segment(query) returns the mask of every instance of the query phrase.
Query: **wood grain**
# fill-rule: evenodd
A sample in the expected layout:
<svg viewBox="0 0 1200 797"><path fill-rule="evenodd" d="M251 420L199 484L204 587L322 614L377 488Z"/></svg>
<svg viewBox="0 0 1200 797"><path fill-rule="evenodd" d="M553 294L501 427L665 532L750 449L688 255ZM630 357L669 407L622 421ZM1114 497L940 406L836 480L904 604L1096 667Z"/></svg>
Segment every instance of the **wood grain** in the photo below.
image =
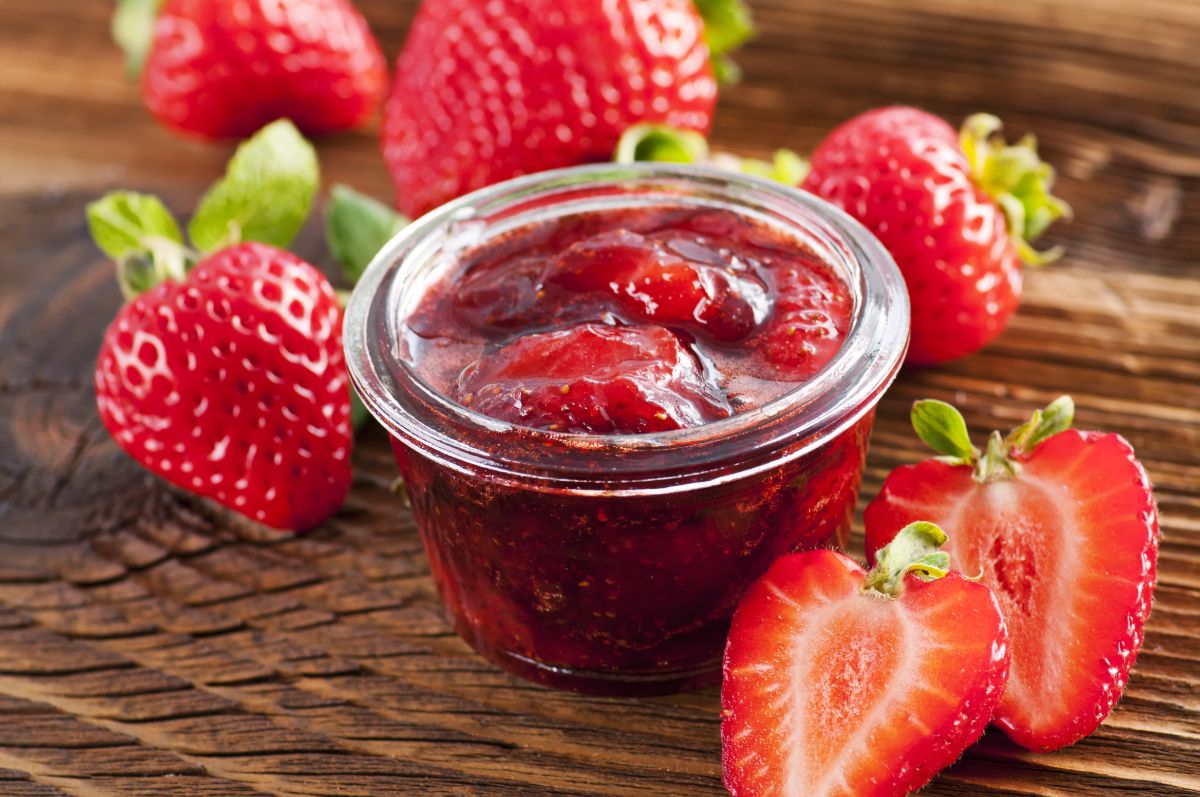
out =
<svg viewBox="0 0 1200 797"><path fill-rule="evenodd" d="M303 539L262 532L158 483L120 453L97 422L89 380L100 334L120 301L110 267L87 243L81 206L103 189L119 185L162 192L176 210L187 211L227 158L228 148L179 139L159 130L141 109L106 35L110 4L99 0L0 0L0 600L0 795L268 795L683 795L720 794L716 691L649 700L602 699L549 691L503 675L470 652L443 621L410 516L387 487L396 473L381 433L366 433L355 452L355 485L344 511ZM964 0L789 2L755 2L762 35L741 57L746 81L724 94L715 137L726 148L758 154L783 144L805 151L834 123L873 104L915 102L954 119L984 107L1002 114L1016 130L1036 129L1078 217L1052 235L1071 251L1061 264L1029 275L1024 304L1008 332L984 352L948 367L905 374L881 405L862 494L873 495L888 469L921 455L905 419L911 400L930 395L958 402L974 426L1008 425L1061 392L1075 395L1079 426L1116 430L1131 439L1156 482L1164 532L1158 593L1144 648L1125 698L1098 733L1068 750L1048 755L1027 754L993 731L924 793L940 795L1200 795L1200 190L1200 8L1186 0L1013 0L1000 6ZM388 195L373 128L320 141L325 177ZM361 0L389 55L396 53L414 6L411 1ZM311 224L298 245L301 253L325 264L318 228Z"/></svg>

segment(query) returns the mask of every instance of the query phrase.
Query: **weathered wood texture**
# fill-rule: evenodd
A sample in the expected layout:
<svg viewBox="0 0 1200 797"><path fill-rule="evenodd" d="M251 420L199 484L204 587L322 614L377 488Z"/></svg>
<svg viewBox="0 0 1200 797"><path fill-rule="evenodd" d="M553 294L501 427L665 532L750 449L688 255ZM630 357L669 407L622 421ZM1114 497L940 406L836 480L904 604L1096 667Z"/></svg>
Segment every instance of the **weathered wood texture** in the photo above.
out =
<svg viewBox="0 0 1200 797"><path fill-rule="evenodd" d="M441 619L421 548L404 508L386 489L395 472L382 435L370 432L359 442L353 493L343 512L316 533L296 540L243 527L154 481L118 451L97 422L89 379L101 331L119 302L110 267L86 241L81 206L103 188L119 185L162 191L184 211L219 170L229 149L174 138L143 114L107 37L108 1L0 0L0 688L0 795L719 794L716 691L652 700L597 699L539 689L502 674L471 653ZM1200 8L1188 0L1014 0L1001 4L964 0L788 2L756 2L762 35L741 57L746 81L725 94L716 136L725 147L764 152L782 143L804 151L840 118L886 101L919 103L954 119L982 107L999 112L1018 130L1035 127L1079 217L1053 236L1071 248L1063 263L1029 276L1026 299L1010 330L985 352L945 368L905 374L881 406L863 496L873 495L887 469L921 455L904 417L913 398L937 395L960 403L976 426L1008 425L1062 391L1075 394L1080 425L1120 431L1134 443L1157 484L1164 533L1157 598L1142 655L1124 700L1098 734L1052 756L1025 753L993 731L926 792L941 795L1200 794L1200 265ZM373 129L321 141L326 176L387 195ZM361 0L390 55L399 47L413 2ZM301 240L301 252L324 262L315 224Z"/></svg>

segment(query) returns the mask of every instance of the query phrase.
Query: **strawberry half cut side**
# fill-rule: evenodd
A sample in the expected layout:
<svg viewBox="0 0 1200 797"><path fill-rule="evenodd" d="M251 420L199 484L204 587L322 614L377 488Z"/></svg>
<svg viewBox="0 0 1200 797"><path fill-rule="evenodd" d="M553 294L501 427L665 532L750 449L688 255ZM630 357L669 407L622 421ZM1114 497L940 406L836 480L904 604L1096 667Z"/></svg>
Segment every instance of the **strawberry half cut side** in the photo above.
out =
<svg viewBox="0 0 1200 797"><path fill-rule="evenodd" d="M1069 429L1074 404L1064 396L1006 437L993 433L985 453L971 446L962 417L951 406L934 401L917 402L912 417L921 437L944 456L894 470L865 514L868 556L889 542L895 532L916 518L932 519L954 535L947 549L965 572L982 573L982 581L996 592L1012 633L1013 670L994 720L1015 742L1033 750L1052 750L1074 743L1096 729L1120 697L1141 644L1151 606L1159 536L1157 514L1149 480L1128 442L1118 435Z"/></svg>
<svg viewBox="0 0 1200 797"><path fill-rule="evenodd" d="M781 557L749 591L735 614L725 655L721 700L724 784L735 797L796 797L904 795L926 783L981 735L997 703L1007 675L1009 656L1006 627L995 597L989 589L949 570L949 556L937 549L946 537L933 523L913 523L879 554L879 565L869 574L849 557L826 549Z"/></svg>

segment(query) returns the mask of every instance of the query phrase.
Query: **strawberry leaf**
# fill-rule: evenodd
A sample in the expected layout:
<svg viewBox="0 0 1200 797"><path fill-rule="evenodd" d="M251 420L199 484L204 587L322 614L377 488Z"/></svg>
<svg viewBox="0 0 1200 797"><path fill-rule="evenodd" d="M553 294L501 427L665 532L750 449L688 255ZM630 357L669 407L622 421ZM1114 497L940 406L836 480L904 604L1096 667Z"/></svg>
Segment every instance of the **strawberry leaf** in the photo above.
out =
<svg viewBox="0 0 1200 797"><path fill-rule="evenodd" d="M128 300L166 280L182 280L194 259L192 254L183 244L183 238L175 219L159 198L152 195L126 191L116 191L88 204L86 213L89 229L96 244L102 251L117 262L117 277L123 294Z"/></svg>
<svg viewBox="0 0 1200 797"><path fill-rule="evenodd" d="M876 566L867 576L864 587L894 598L901 588L903 577L911 572L924 581L932 581L945 576L949 570L950 564L949 554L939 549L948 539L940 527L930 522L920 521L909 524L899 531L890 543L875 553Z"/></svg>
<svg viewBox="0 0 1200 797"><path fill-rule="evenodd" d="M795 187L808 175L809 163L791 150L783 149L776 151L772 161L745 158L727 153L710 154L707 142L701 134L695 131L675 129L664 125L641 123L628 128L621 136L614 154L614 161L621 163L646 162L659 162L705 164L727 171L771 179Z"/></svg>
<svg viewBox="0 0 1200 797"><path fill-rule="evenodd" d="M284 248L298 232L309 212L319 181L319 169L315 150L290 121L281 119L266 126L240 145L229 162L225 176L206 193L189 225L189 234L194 244L204 253L243 241L256 241Z"/></svg>
<svg viewBox="0 0 1200 797"><path fill-rule="evenodd" d="M1012 430L1004 441L1007 448L1019 455L1027 455L1048 438L1067 429L1072 425L1074 416L1074 404L1071 397L1064 394L1043 409L1035 410L1030 419Z"/></svg>
<svg viewBox="0 0 1200 797"><path fill-rule="evenodd" d="M125 65L128 76L134 78L140 75L146 58L149 54L152 45L154 28L162 0L118 0L111 22L111 36L125 54L126 61Z"/></svg>
<svg viewBox="0 0 1200 797"><path fill-rule="evenodd" d="M110 257L117 259L137 250L148 249L148 238L159 237L182 245L183 241L179 226L170 212L157 196L128 191L114 191L87 205L86 214L91 234L98 247Z"/></svg>
<svg viewBox="0 0 1200 797"><path fill-rule="evenodd" d="M708 147L704 136L696 131L675 129L664 125L641 123L628 128L619 139L614 159L618 163L646 162L701 163L708 159Z"/></svg>
<svg viewBox="0 0 1200 797"><path fill-rule="evenodd" d="M1072 216L1068 203L1050 194L1055 178L1054 168L1039 159L1036 140L1032 135L1027 135L1015 144L1009 144L1003 139L1001 119L993 115L981 113L966 118L960 134L960 143L970 165L972 176L981 189L995 200L1005 214L1009 233L1017 247L1021 260L1030 265L1041 265L1059 258L1064 251L1059 247L1044 251L1035 250L1031 244L1057 219Z"/></svg>
<svg viewBox="0 0 1200 797"><path fill-rule="evenodd" d="M717 153L712 159L713 165L726 170L769 179L791 186L797 186L804 180L810 169L810 163L789 149L779 149L775 153L771 161L740 157L725 153Z"/></svg>
<svg viewBox="0 0 1200 797"><path fill-rule="evenodd" d="M911 422L919 438L931 448L944 456L945 461L955 464L974 465L980 454L979 450L972 445L965 421L957 409L948 403L936 400L928 399L915 402L911 412Z"/></svg>
<svg viewBox="0 0 1200 797"><path fill-rule="evenodd" d="M332 254L342 267L343 272L351 283L356 283L373 258L390 239L408 224L409 220L385 204L343 185L335 185L332 189L325 219L327 244Z"/></svg>
<svg viewBox="0 0 1200 797"><path fill-rule="evenodd" d="M749 8L743 0L692 0L704 23L705 35L715 76L720 84L736 83L740 78L740 69L728 54L742 45L754 34L754 27Z"/></svg>

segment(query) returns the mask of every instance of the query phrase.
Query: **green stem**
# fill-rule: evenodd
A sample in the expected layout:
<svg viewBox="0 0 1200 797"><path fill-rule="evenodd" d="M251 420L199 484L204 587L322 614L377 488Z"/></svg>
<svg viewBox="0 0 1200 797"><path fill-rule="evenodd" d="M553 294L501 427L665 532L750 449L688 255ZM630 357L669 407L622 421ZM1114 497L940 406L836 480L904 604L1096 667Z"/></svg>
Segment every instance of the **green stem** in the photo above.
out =
<svg viewBox="0 0 1200 797"><path fill-rule="evenodd" d="M876 565L867 575L863 588L866 592L889 598L897 597L903 591L903 578L911 572L923 581L932 581L943 577L948 573L950 564L949 554L939 549L948 540L941 528L932 522L919 521L908 525L899 531L891 542L876 552Z"/></svg>

